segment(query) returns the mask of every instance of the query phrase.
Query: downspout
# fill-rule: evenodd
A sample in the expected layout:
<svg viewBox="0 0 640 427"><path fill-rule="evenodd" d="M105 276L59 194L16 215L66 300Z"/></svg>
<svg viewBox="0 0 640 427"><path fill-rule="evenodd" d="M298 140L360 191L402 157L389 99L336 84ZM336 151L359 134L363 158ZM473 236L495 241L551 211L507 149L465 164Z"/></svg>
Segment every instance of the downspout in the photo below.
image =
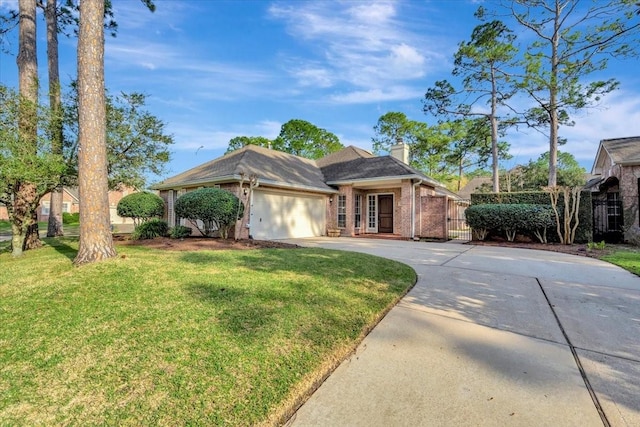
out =
<svg viewBox="0 0 640 427"><path fill-rule="evenodd" d="M413 240L415 237L415 215L416 205L415 201L416 197L415 193L416 187L417 187L423 183L423 179L419 179L417 182L412 185L411 198L412 198L411 209L411 239Z"/></svg>
<svg viewBox="0 0 640 427"><path fill-rule="evenodd" d="M248 222L245 226L249 229L248 234L249 238L252 239L252 235L251 230L252 226L253 206L253 189L258 187L259 185L259 180L256 179L255 184L255 185L250 184L249 189L249 198L248 202L249 206L249 217Z"/></svg>

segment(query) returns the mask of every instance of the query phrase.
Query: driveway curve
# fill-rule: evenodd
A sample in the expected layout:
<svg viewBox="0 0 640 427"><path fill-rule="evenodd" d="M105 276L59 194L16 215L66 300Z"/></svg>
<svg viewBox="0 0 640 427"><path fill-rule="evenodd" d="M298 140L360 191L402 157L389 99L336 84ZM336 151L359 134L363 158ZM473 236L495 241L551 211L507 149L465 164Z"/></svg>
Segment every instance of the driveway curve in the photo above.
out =
<svg viewBox="0 0 640 427"><path fill-rule="evenodd" d="M289 421L289 426L533 426L640 426L640 278L617 267L594 259L542 251L445 243L432 243L353 238L315 238L288 240L299 245L362 252L397 260L412 266L418 274L418 283L387 315L362 342L352 357L342 363Z"/></svg>

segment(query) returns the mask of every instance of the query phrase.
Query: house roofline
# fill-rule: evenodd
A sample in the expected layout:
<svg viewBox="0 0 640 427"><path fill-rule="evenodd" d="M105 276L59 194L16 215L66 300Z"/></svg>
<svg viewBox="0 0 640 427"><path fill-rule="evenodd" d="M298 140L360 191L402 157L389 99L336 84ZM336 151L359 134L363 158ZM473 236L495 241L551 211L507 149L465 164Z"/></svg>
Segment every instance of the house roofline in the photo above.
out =
<svg viewBox="0 0 640 427"><path fill-rule="evenodd" d="M218 177L211 179L188 181L179 183L167 184L160 183L152 186L149 188L156 190L167 190L216 184L240 182L242 179L241 175L236 174ZM338 191L334 189L317 187L305 185L294 184L266 179L262 178L258 178L259 184L262 184L281 188L303 190L313 192L328 194L336 194Z"/></svg>
<svg viewBox="0 0 640 427"><path fill-rule="evenodd" d="M438 182L427 177L422 176L415 174L410 175L384 176L369 178L351 179L347 179L332 181L327 182L328 185L345 185L357 183L370 183L380 181L399 180L406 179L417 180L421 180L425 184L430 184L434 187L438 187L442 186Z"/></svg>

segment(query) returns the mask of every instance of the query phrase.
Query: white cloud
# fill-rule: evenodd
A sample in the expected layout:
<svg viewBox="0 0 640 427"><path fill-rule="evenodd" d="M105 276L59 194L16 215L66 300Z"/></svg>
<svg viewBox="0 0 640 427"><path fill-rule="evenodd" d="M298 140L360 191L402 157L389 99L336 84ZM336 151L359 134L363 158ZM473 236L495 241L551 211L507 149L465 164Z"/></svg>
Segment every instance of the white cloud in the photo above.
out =
<svg viewBox="0 0 640 427"><path fill-rule="evenodd" d="M316 59L307 59L296 57L295 61L301 65L289 71L301 86L316 85L323 88L340 86L355 86L359 88L346 95L331 96L333 102L355 103L415 98L417 92L389 90L388 86L402 86L403 82L422 78L433 65L442 62L441 54L424 47L432 45L425 40L425 36L409 31L398 16L400 3L393 1L379 1L371 3L337 2L322 1L301 3L275 4L269 10L271 17L285 21L290 35L307 43Z"/></svg>
<svg viewBox="0 0 640 427"><path fill-rule="evenodd" d="M330 101L339 104L353 104L372 103L386 101L395 101L416 98L417 89L403 86L393 86L395 87L379 88L375 88L359 91L354 91L338 94L330 95Z"/></svg>

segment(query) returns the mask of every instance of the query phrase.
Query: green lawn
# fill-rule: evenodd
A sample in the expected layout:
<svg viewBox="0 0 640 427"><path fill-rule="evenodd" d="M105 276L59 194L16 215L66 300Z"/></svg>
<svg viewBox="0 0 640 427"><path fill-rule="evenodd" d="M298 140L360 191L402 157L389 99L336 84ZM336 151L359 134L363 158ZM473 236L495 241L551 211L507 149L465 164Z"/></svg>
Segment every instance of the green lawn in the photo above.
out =
<svg viewBox="0 0 640 427"><path fill-rule="evenodd" d="M236 251L168 252L135 247L118 247L119 258L78 268L70 264L77 250L77 239L44 239L48 246L15 259L5 252L0 255L0 425L239 425L273 424L283 419L301 397L349 352L377 320L416 281L415 273L408 266L368 255L316 249L275 249Z"/></svg>
<svg viewBox="0 0 640 427"><path fill-rule="evenodd" d="M66 234L73 235L77 235L79 228L79 223L72 223L70 224L64 224L63 227ZM11 235L11 222L4 220L0 220L0 234L7 235ZM47 231L48 223L46 222L38 222L39 231L41 236L45 235Z"/></svg>
<svg viewBox="0 0 640 427"><path fill-rule="evenodd" d="M632 249L619 250L613 251L615 252L599 257L603 260L619 266L635 274L640 276L640 247L636 250Z"/></svg>

